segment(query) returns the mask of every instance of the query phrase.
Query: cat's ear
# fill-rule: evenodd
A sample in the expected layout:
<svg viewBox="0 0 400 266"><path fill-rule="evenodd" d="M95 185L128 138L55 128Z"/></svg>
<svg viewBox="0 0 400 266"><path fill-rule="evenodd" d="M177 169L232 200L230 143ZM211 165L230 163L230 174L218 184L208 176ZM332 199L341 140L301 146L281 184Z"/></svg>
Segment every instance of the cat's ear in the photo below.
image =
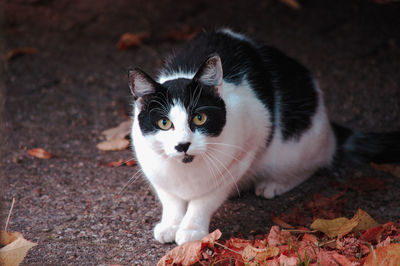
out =
<svg viewBox="0 0 400 266"><path fill-rule="evenodd" d="M128 71L129 89L130 88L135 100L146 95L154 93L156 90L157 83L148 75L144 72L138 68L134 68L129 70Z"/></svg>
<svg viewBox="0 0 400 266"><path fill-rule="evenodd" d="M194 78L194 80L200 82L205 85L215 87L217 90L217 92L221 89L223 81L223 72L221 60L219 56L218 55L214 55L209 58L206 61L200 68L196 74Z"/></svg>

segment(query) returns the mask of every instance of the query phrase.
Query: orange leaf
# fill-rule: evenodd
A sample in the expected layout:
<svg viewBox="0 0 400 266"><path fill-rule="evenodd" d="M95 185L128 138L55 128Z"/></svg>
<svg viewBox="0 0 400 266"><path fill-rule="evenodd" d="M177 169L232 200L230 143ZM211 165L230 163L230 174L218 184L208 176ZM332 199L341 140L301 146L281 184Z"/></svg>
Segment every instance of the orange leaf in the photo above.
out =
<svg viewBox="0 0 400 266"><path fill-rule="evenodd" d="M278 217L276 216L272 213L271 216L271 221L276 224L284 228L290 229L294 229L295 228L291 225L287 223Z"/></svg>
<svg viewBox="0 0 400 266"><path fill-rule="evenodd" d="M375 169L379 171L382 171L387 172L395 176L400 178L400 166L396 165L388 164L379 164L371 163L371 166Z"/></svg>
<svg viewBox="0 0 400 266"><path fill-rule="evenodd" d="M249 245L245 247L241 253L241 255L245 263L254 262L265 262L266 259L277 256L279 253L279 248L271 246L272 247L262 248L256 248L250 245Z"/></svg>
<svg viewBox="0 0 400 266"><path fill-rule="evenodd" d="M280 1L293 9L299 10L300 8L301 10L301 6L297 0L280 0Z"/></svg>
<svg viewBox="0 0 400 266"><path fill-rule="evenodd" d="M272 226L271 228L267 239L269 247L270 246L278 246L282 244L286 244L289 240L293 240L295 238L288 232L282 232L279 228L278 226Z"/></svg>
<svg viewBox="0 0 400 266"><path fill-rule="evenodd" d="M189 265L193 264L199 260L201 255L202 246L205 244L212 244L221 237L221 233L218 229L206 236L201 240L194 241L185 243L172 249L170 252L160 259L157 265L159 266L168 265L176 265L174 264L183 265Z"/></svg>
<svg viewBox="0 0 400 266"><path fill-rule="evenodd" d="M377 248L369 254L365 261L364 265L368 266L371 265L378 266L376 265L394 266L398 266L400 261L400 245L399 243L395 243L384 247L379 247Z"/></svg>
<svg viewBox="0 0 400 266"><path fill-rule="evenodd" d="M149 38L150 36L150 34L146 32L141 32L139 33L124 33L120 38L120 39L117 44L117 48L121 50L125 50L129 48L134 47L140 46L143 42L145 40Z"/></svg>
<svg viewBox="0 0 400 266"><path fill-rule="evenodd" d="M28 153L32 156L41 159L49 159L53 157L54 157L54 155L48 152L41 148L34 148L36 149L32 149L28 150Z"/></svg>
<svg viewBox="0 0 400 266"><path fill-rule="evenodd" d="M7 61L8 59L8 61L17 57L18 56L26 54L34 54L38 52L39 51L35 48L29 47L22 47L20 48L16 48L9 52L4 56Z"/></svg>
<svg viewBox="0 0 400 266"><path fill-rule="evenodd" d="M125 162L126 166L131 167L131 166L135 166L137 163L137 161L136 161L132 159L132 160L127 161Z"/></svg>

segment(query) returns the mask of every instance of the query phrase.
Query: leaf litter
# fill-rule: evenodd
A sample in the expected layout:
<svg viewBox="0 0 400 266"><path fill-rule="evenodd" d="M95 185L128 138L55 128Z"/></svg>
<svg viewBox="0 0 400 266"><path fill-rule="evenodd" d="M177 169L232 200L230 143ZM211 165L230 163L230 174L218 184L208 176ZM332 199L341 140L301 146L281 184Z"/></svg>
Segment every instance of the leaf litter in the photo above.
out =
<svg viewBox="0 0 400 266"><path fill-rule="evenodd" d="M11 214L15 201L14 197L11 206L4 231L0 229L0 265L5 266L12 266L19 265L23 261L29 250L38 244L26 240L20 232L7 232L7 229Z"/></svg>
<svg viewBox="0 0 400 266"><path fill-rule="evenodd" d="M222 234L217 230L201 240L187 243L177 247L160 259L158 265L277 265L400 265L400 223L389 222L380 226L367 212L359 209L351 219L340 217L333 219L316 219L309 228L317 230L312 231L306 227L299 227L299 229L282 229L274 224L266 235L259 235L253 240L249 240L233 237L226 241L218 240Z"/></svg>

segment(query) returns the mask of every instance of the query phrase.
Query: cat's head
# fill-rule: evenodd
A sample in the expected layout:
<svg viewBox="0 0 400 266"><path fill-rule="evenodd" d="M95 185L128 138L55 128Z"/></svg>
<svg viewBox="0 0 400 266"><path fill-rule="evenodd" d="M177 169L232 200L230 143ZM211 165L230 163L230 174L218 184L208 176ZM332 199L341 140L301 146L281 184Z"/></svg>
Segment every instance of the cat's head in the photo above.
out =
<svg viewBox="0 0 400 266"><path fill-rule="evenodd" d="M224 101L221 97L223 88L223 72L220 57L214 54L202 64L192 79L180 78L168 80L161 84L157 82L144 72L137 68L129 71L129 85L135 100L135 116L142 134L151 145L158 152L186 163L192 162L195 157L206 152L208 143L212 143L214 138L220 135L226 123L226 110Z"/></svg>

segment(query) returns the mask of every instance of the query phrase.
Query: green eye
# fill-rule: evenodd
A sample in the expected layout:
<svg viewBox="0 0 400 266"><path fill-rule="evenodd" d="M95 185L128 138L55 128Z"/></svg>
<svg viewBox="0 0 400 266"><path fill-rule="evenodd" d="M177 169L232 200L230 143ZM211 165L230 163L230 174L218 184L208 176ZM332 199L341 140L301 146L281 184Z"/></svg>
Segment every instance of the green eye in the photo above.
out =
<svg viewBox="0 0 400 266"><path fill-rule="evenodd" d="M193 123L198 126L199 126L203 125L206 121L207 119L207 115L203 113L199 113L201 114L196 114L193 118Z"/></svg>
<svg viewBox="0 0 400 266"><path fill-rule="evenodd" d="M168 130L172 127L172 123L169 119L165 118L161 118L163 119L158 120L157 124L160 129L164 130Z"/></svg>

